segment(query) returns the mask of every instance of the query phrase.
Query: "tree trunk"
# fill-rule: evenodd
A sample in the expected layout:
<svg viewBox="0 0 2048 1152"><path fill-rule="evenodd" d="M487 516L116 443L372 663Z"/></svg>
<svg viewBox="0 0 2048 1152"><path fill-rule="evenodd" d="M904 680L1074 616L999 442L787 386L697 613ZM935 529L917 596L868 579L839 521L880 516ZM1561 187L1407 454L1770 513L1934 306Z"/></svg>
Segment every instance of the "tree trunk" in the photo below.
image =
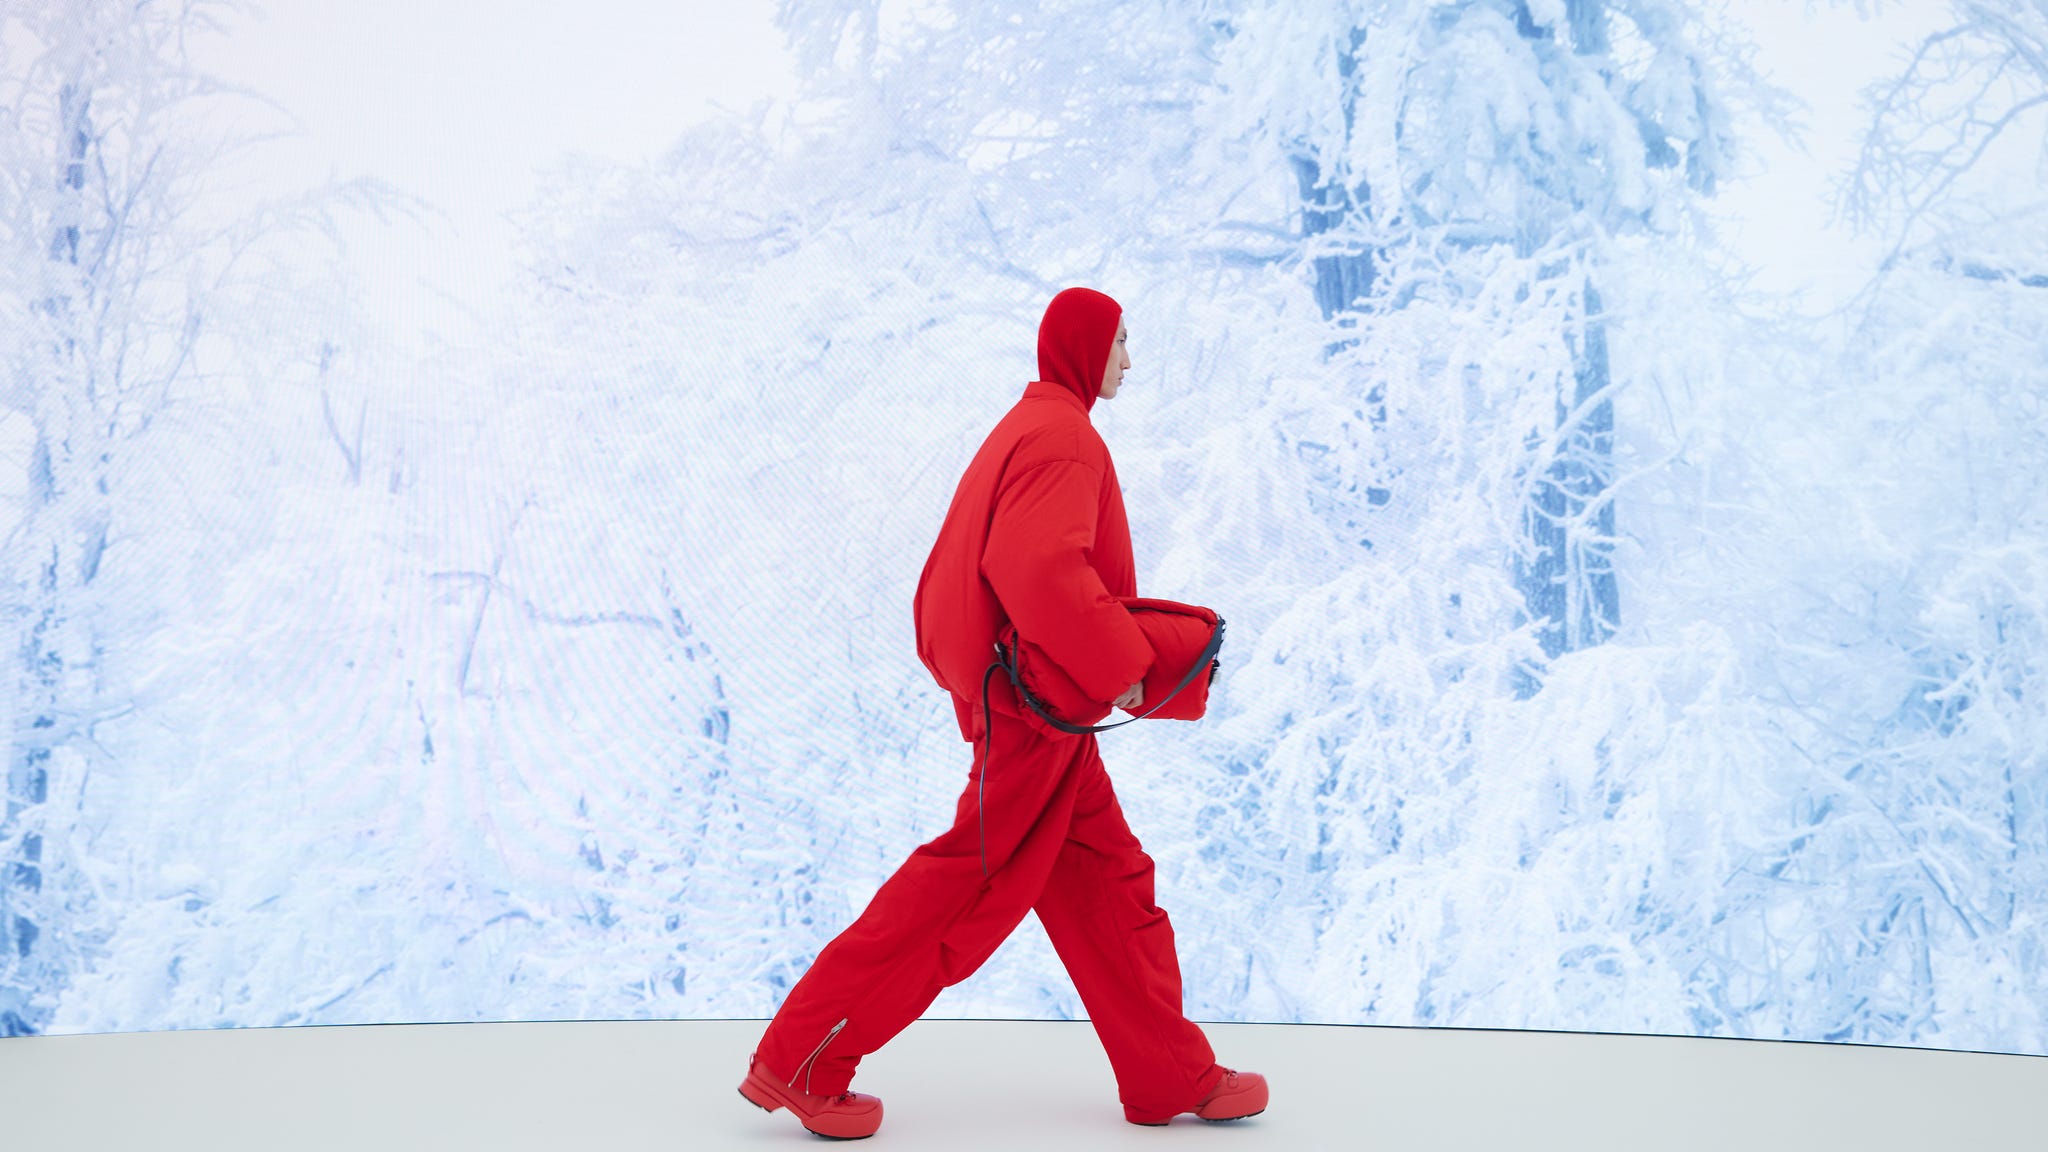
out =
<svg viewBox="0 0 2048 1152"><path fill-rule="evenodd" d="M1305 240L1340 231L1353 216L1364 217L1367 205L1367 190L1362 182L1354 190L1325 175L1323 166L1313 153L1301 153L1291 159L1303 203L1303 236ZM1315 281L1314 294L1323 316L1328 320L1354 307L1370 290L1376 273L1370 251L1362 250L1324 254L1314 258Z"/></svg>
<svg viewBox="0 0 2048 1152"><path fill-rule="evenodd" d="M1327 164L1313 148L1305 146L1290 158L1302 203L1302 233L1305 243L1332 234L1342 237L1353 225L1365 225L1370 215L1370 189L1363 180L1349 181L1340 164ZM1334 320L1358 307L1371 291L1377 272L1371 250L1356 242L1313 257L1314 295L1324 320ZM1366 30L1354 27L1347 36L1349 51L1338 60L1338 71L1346 89L1342 98L1347 136L1355 124L1358 93L1355 89L1356 56L1366 40ZM1377 380L1364 383L1365 409L1373 429L1385 423L1384 388ZM1368 505L1385 505L1392 495L1386 487L1368 486L1365 492ZM1352 342L1341 338L1325 347L1326 356L1335 356Z"/></svg>
<svg viewBox="0 0 2048 1152"><path fill-rule="evenodd" d="M1305 240L1334 233L1341 235L1351 223L1364 223L1368 216L1369 190L1362 180L1352 181L1341 157L1325 158L1305 144L1291 159L1303 205L1303 235ZM1350 310L1370 291L1375 272L1370 252L1360 248L1317 256L1313 261L1316 277L1314 293L1325 320ZM1343 89L1341 100L1347 139L1356 126L1356 103L1361 97L1356 88L1356 58L1366 39L1366 29L1353 27L1346 37L1348 49L1336 62Z"/></svg>
<svg viewBox="0 0 2048 1152"><path fill-rule="evenodd" d="M49 883L58 864L46 850L45 821L53 753L72 736L89 707L94 654L75 612L82 591L95 578L107 537L105 457L83 443L96 432L81 382L80 316L94 304L79 267L86 160L90 145L89 92L67 84L60 93L62 131L47 270L52 288L40 304L45 317L43 379L37 381L34 414L36 433L17 562L9 575L24 594L15 711L0 839L8 854L0 884L0 1036L39 1032L49 1015L48 995L65 981L74 947L64 932L62 886Z"/></svg>
<svg viewBox="0 0 2048 1152"><path fill-rule="evenodd" d="M1585 275L1575 332L1570 334L1574 375L1568 402L1561 391L1556 409L1560 436L1523 517L1534 556L1516 563L1516 579L1547 659L1602 643L1619 627L1619 597L1612 565L1614 507L1605 496L1612 475L1613 409L1609 399L1592 402L1610 383L1605 313L1591 275ZM1604 0L1567 0L1567 29L1574 54L1596 56L1609 50ZM1522 33L1530 38L1549 37L1550 29L1537 29L1524 6L1520 10ZM1539 683L1525 672L1519 679L1519 694L1531 695Z"/></svg>
<svg viewBox="0 0 2048 1152"><path fill-rule="evenodd" d="M1589 276L1582 290L1580 322L1572 344L1574 381L1569 403L1561 394L1555 411L1562 434L1524 515L1535 556L1518 564L1516 576L1547 657L1598 645L1612 635L1619 623L1618 588L1612 566L1614 510L1612 501L1603 498L1611 481L1614 419L1611 400L1599 397L1610 381L1604 316L1599 295Z"/></svg>

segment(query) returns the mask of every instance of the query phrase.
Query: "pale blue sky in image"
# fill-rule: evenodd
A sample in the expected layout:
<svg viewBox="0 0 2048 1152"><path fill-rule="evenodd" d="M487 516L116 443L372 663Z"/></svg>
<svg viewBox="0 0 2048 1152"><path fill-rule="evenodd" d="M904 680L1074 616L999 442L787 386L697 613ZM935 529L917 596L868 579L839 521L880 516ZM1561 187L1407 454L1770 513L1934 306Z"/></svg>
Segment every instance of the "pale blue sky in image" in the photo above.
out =
<svg viewBox="0 0 2048 1152"><path fill-rule="evenodd" d="M434 331L458 340L469 332L465 314L484 310L514 266L509 212L526 206L538 187L537 171L569 152L633 163L657 155L719 106L738 108L792 95L795 81L767 0L661 3L644 0L271 0L230 33L203 46L201 66L282 106L296 119L297 134L261 149L259 167L237 179L278 196L334 179L375 178L432 206L439 214L415 223L352 219L345 232L380 313L407 345Z"/></svg>
<svg viewBox="0 0 2048 1152"><path fill-rule="evenodd" d="M1803 130L1797 146L1755 125L1737 125L1749 161L1743 178L1719 190L1711 205L1727 245L1755 270L1754 287L1762 291L1799 293L1805 311L1823 311L1841 304L1868 282L1881 255L1878 240L1854 235L1846 223L1836 219L1836 184L1853 163L1870 119L1862 97L1870 85L1900 72L1915 43L1949 19L1948 5L1940 0L1871 5L1872 15L1858 15L1856 4L1818 0L1732 0L1728 10L1754 33L1757 71L1803 103L1796 117Z"/></svg>
<svg viewBox="0 0 2048 1152"><path fill-rule="evenodd" d="M215 73L271 98L294 115L302 134L265 150L260 183L278 192L361 176L374 177L432 205L442 215L419 224L354 221L349 240L382 314L409 345L432 331L458 340L514 269L509 213L527 204L537 188L536 172L565 153L580 152L627 163L655 156L720 105L737 108L794 95L794 74L767 0L675 4L633 0L492 3L481 0L275 0L201 57ZM1720 192L1713 208L1730 246L1756 270L1755 288L1802 293L1805 307L1822 310L1853 294L1873 270L1876 246L1833 221L1833 181L1851 159L1866 118L1858 99L1867 84L1897 69L1907 45L1944 15L1945 5L1929 2L1886 6L1867 19L1850 5L1774 0L1736 0L1730 9L1757 32L1759 68L1805 103L1805 152L1742 124L1756 172Z"/></svg>

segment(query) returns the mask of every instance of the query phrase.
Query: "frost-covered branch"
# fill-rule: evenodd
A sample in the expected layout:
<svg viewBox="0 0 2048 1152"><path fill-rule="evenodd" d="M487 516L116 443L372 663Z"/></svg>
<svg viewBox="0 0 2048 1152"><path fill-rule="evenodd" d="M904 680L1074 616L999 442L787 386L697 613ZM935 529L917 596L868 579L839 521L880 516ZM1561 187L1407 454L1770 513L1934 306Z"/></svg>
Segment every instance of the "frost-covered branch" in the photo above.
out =
<svg viewBox="0 0 2048 1152"><path fill-rule="evenodd" d="M1899 74L1870 93L1871 116L1856 164L1843 185L1840 207L1853 224L1887 238L1887 267L1931 232L1937 234L1955 226L1959 212L1974 200L1995 212L2015 207L1996 191L1998 180L1964 194L1963 183L1984 170L1994 147L2009 138L2010 130L2048 103L2048 12L2035 0L2008 5L1953 0L1955 23L1921 39Z"/></svg>

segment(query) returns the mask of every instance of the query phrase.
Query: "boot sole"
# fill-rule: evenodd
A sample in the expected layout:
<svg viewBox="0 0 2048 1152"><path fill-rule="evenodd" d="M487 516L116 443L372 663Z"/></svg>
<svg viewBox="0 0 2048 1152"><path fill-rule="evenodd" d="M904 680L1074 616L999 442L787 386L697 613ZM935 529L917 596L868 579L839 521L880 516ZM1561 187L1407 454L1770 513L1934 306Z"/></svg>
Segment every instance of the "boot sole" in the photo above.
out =
<svg viewBox="0 0 2048 1152"><path fill-rule="evenodd" d="M838 1140L855 1140L868 1138L874 1135L875 1131L853 1134L838 1134L813 1128L806 1117L788 1104L768 1085L750 1072L747 1078L738 1089L739 1094L750 1103L770 1113L787 1106L806 1130L823 1138Z"/></svg>
<svg viewBox="0 0 2048 1152"><path fill-rule="evenodd" d="M1237 1120L1245 1119L1262 1114L1265 1108L1239 1116L1227 1117L1201 1117L1197 1113L1197 1117L1207 1123L1227 1123ZM1170 1125L1170 1120L1153 1122L1141 1121L1131 1121L1129 1122L1140 1126L1162 1127Z"/></svg>

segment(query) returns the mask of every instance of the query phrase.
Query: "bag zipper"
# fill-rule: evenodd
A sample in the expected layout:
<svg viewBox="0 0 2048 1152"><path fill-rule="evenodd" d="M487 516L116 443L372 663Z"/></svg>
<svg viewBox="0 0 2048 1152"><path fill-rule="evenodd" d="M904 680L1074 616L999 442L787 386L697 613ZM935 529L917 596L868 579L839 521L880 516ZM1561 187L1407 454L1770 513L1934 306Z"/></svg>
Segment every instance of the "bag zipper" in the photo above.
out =
<svg viewBox="0 0 2048 1152"><path fill-rule="evenodd" d="M810 1088L811 1084L810 1071L816 1058L821 1054L824 1049L840 1032L848 1023L848 1019L843 1019L834 1025L825 1038L798 1070L804 1077L805 1086L804 1091L806 1095L811 1095ZM795 1078L794 1074L789 1082L789 1086L794 1090Z"/></svg>

